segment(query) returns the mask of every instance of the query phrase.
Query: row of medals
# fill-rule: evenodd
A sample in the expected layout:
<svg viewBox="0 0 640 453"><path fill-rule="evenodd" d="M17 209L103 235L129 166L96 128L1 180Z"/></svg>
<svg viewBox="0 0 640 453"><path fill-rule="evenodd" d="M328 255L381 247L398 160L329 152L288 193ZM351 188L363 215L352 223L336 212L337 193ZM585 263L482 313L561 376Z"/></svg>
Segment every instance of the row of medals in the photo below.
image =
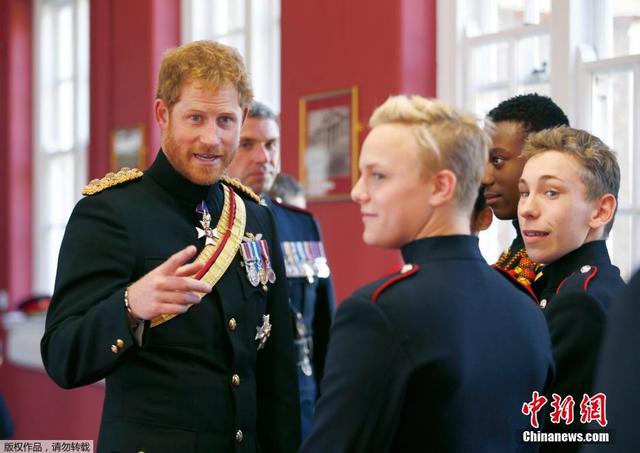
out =
<svg viewBox="0 0 640 453"><path fill-rule="evenodd" d="M309 282L313 282L314 277L323 278L328 278L330 274L330 270L327 261L322 242L318 241L285 241L281 243L285 263L286 273L287 277L306 277Z"/></svg>
<svg viewBox="0 0 640 453"><path fill-rule="evenodd" d="M241 251L243 258L245 268L249 282L255 287L261 284L266 287L267 282L272 283L276 282L276 275L272 267L269 255L269 251L267 241L261 238L261 233L255 236L248 234L243 239L241 246Z"/></svg>

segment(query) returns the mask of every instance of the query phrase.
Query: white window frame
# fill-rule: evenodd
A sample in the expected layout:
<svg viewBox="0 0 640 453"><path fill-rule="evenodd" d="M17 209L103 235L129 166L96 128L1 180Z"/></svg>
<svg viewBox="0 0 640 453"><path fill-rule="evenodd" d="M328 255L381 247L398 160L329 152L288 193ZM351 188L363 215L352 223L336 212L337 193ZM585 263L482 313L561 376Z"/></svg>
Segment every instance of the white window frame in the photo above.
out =
<svg viewBox="0 0 640 453"><path fill-rule="evenodd" d="M633 130L637 131L634 135L632 157L640 153L640 56L629 56L608 58L613 36L603 24L611 18L610 0L552 0L551 24L523 26L466 39L461 11L464 6L464 0L437 0L437 97L459 107L469 109L471 99L467 77L470 51L468 45L484 44L498 40L516 40L528 33L536 34L544 31L547 26L551 41L550 56L551 75L550 80L550 96L566 113L574 127L589 130L591 125L591 81L594 74L611 71L632 70L634 75L634 107ZM618 217L628 215L633 216L632 244L630 244L634 269L640 265L640 184L634 183L636 179L640 180L640 159L632 159L634 171L631 205L619 207ZM481 233L481 248L488 261L493 262L504 246L510 243L513 237L513 230L508 222L497 221L498 225L492 229L488 243ZM510 80L514 80L514 67L510 64ZM615 223L611 234L615 236ZM513 59L513 46L510 53Z"/></svg>
<svg viewBox="0 0 640 453"><path fill-rule="evenodd" d="M591 42L581 46L577 56L576 70L578 75L578 95L576 99L577 109L577 127L588 130L592 128L593 111L592 104L594 79L599 75L611 75L624 72L630 72L632 76L633 98L631 113L631 129L633 137L631 150L615 150L619 152L629 152L632 170L632 179L624 182L631 185L631 200L625 204L619 204L616 216L617 222L626 217L631 219L631 235L629 239L630 262L626 263L616 262L615 256L611 259L622 268L624 276L627 280L640 265L640 161L637 157L640 152L640 54L613 57L613 36L612 29L613 19L610 0L603 0L594 5L594 18L596 25L596 31ZM611 239L616 240L616 224L615 222L611 233ZM602 137L606 143L608 138Z"/></svg>
<svg viewBox="0 0 640 453"><path fill-rule="evenodd" d="M60 244L51 242L50 231L64 229L66 223L53 223L51 207L47 202L50 189L51 167L56 159L72 156L74 171L72 175L64 175L72 179L73 193L59 195L73 197L67 200L69 205L74 205L81 196L81 189L87 179L87 168L89 109L89 31L89 0L36 0L34 10L34 65L34 172L33 195L34 208L33 247L33 281L32 286L34 293L51 294L53 290L53 281L57 269L51 265L56 261ZM54 114L47 115L43 106L47 103L53 105L55 88L51 87L62 82L55 79L57 59L51 58L51 68L42 64L45 53L41 47L42 40L46 38L41 24L45 15L72 4L72 21L74 30L72 58L73 68L71 77L74 95L73 139L70 147L64 150L46 151L52 147L45 140L43 129L47 123L60 121Z"/></svg>
<svg viewBox="0 0 640 453"><path fill-rule="evenodd" d="M181 0L181 42L186 43L198 39L220 40L230 35L240 33L244 34L245 49L238 49L244 57L246 66L251 76L256 99L266 104L276 112L280 112L280 78L281 59L280 52L280 0L233 0L239 2L244 1L244 27L237 28L221 34L213 27L204 31L196 32L196 28L206 28L199 24L194 23L194 0ZM201 16L208 17L213 17L215 2L205 3L206 13Z"/></svg>

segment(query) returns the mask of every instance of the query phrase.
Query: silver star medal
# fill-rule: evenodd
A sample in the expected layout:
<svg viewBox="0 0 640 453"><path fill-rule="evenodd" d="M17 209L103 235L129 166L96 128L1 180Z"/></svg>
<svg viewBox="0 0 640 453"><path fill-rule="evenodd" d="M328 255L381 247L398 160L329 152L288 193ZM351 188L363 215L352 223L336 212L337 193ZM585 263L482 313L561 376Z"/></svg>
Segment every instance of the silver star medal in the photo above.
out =
<svg viewBox="0 0 640 453"><path fill-rule="evenodd" d="M258 341L257 351L263 349L266 342L269 337L271 332L272 326L269 321L270 315L266 314L267 315L263 315L263 321L262 326L256 327L257 332L255 337L255 341Z"/></svg>
<svg viewBox="0 0 640 453"><path fill-rule="evenodd" d="M198 239L206 236L205 245L214 245L214 239L219 239L220 235L216 227L211 228L211 216L209 212L205 202L203 200L195 211L202 214L202 219L200 222L202 228L196 227L198 235Z"/></svg>

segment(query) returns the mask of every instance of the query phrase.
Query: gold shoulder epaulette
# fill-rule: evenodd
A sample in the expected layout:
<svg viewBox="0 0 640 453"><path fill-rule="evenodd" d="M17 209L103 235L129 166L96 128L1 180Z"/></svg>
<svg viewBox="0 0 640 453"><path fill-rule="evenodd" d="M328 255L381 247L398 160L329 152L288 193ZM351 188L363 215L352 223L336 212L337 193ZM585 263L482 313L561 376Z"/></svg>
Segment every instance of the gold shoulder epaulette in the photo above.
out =
<svg viewBox="0 0 640 453"><path fill-rule="evenodd" d="M253 200L257 203L260 203L260 197L249 187L242 184L238 179L230 177L226 175L222 175L220 178L221 182L229 185L237 189Z"/></svg>
<svg viewBox="0 0 640 453"><path fill-rule="evenodd" d="M82 195L93 195L111 187L113 187L129 181L137 179L143 176L143 172L136 168L131 169L127 167L123 167L116 173L107 173L103 178L90 181L82 190Z"/></svg>

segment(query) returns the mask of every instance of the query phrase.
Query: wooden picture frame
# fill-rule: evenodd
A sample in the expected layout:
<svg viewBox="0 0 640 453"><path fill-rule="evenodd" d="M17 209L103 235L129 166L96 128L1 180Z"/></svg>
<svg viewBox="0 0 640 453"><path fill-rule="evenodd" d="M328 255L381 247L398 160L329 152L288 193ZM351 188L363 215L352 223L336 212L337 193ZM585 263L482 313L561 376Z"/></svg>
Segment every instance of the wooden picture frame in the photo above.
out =
<svg viewBox="0 0 640 453"><path fill-rule="evenodd" d="M146 137L144 125L140 124L129 128L122 128L114 129L111 134L111 145L110 168L112 172L116 172L123 167L145 169L146 165Z"/></svg>
<svg viewBox="0 0 640 453"><path fill-rule="evenodd" d="M345 200L350 198L350 192L358 177L358 166L357 157L359 142L358 101L358 88L354 86L349 88L303 96L299 101L299 180L305 188L308 201L322 201Z"/></svg>

